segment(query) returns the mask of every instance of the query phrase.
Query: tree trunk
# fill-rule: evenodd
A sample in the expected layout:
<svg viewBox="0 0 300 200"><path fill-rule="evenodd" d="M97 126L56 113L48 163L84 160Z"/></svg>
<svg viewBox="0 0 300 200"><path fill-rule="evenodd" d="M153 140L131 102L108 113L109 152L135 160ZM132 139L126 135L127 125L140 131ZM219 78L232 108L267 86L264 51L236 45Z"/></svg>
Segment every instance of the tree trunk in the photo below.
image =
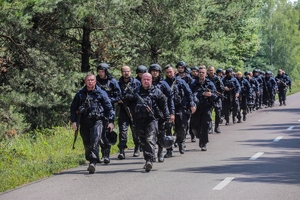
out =
<svg viewBox="0 0 300 200"><path fill-rule="evenodd" d="M82 45L82 59L81 72L88 72L90 69L89 60L91 49L90 35L91 31L91 23L92 19L91 17L87 17L83 26L83 30Z"/></svg>

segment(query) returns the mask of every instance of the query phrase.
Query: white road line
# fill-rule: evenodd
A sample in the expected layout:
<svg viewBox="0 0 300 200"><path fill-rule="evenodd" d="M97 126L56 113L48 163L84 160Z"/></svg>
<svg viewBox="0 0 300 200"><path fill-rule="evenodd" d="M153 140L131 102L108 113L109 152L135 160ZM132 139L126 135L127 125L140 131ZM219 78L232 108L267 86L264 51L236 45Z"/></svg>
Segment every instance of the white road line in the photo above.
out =
<svg viewBox="0 0 300 200"><path fill-rule="evenodd" d="M255 160L259 157L265 153L263 152L259 152L257 153L248 160Z"/></svg>
<svg viewBox="0 0 300 200"><path fill-rule="evenodd" d="M292 130L294 127L295 126L291 126L286 130Z"/></svg>
<svg viewBox="0 0 300 200"><path fill-rule="evenodd" d="M281 136L279 136L272 141L275 142L276 142L280 141L283 137Z"/></svg>
<svg viewBox="0 0 300 200"><path fill-rule="evenodd" d="M226 178L216 186L212 189L214 190L221 190L222 189L231 182L234 178L235 177L228 177Z"/></svg>

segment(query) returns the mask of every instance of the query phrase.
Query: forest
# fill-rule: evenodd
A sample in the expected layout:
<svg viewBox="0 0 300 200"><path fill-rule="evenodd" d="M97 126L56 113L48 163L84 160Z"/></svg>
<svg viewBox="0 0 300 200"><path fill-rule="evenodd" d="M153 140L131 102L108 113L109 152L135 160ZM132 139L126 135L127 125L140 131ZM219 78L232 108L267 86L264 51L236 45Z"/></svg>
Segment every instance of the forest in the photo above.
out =
<svg viewBox="0 0 300 200"><path fill-rule="evenodd" d="M85 73L89 71L95 72L97 64L101 62L107 62L110 66L113 74L117 80L120 75L120 68L124 65L129 65L134 72L138 65L148 66L153 63L158 63L162 66L184 60L189 66L198 65L205 65L225 69L231 67L235 70L251 71L255 68L262 70L270 70L276 74L277 69L281 68L294 80L300 80L300 10L298 2L292 2L285 0L96 0L0 0L0 119L0 140L26 133L32 130L63 126L69 125L69 108L76 91L82 87L82 81Z"/></svg>

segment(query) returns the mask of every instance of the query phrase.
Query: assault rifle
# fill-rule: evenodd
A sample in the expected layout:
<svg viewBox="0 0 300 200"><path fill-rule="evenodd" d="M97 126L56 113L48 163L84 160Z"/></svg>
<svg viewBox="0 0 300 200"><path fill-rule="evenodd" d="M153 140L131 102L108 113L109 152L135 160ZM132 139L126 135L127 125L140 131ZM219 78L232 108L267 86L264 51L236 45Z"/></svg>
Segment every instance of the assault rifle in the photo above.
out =
<svg viewBox="0 0 300 200"><path fill-rule="evenodd" d="M285 87L287 87L287 84L281 80L277 78L276 79L277 83L278 81Z"/></svg>
<svg viewBox="0 0 300 200"><path fill-rule="evenodd" d="M78 135L79 128L81 116L82 111L81 113L80 110L79 109L78 113L76 125L77 125L77 128L74 133L74 138L73 145L72 149L75 149L75 145ZM82 107L78 108L80 109Z"/></svg>
<svg viewBox="0 0 300 200"><path fill-rule="evenodd" d="M156 120L155 116L152 110L142 97L137 93L134 92L132 88L128 85L127 87L132 95L133 95L138 98L145 107L147 111L147 112L151 113L151 114L155 119Z"/></svg>

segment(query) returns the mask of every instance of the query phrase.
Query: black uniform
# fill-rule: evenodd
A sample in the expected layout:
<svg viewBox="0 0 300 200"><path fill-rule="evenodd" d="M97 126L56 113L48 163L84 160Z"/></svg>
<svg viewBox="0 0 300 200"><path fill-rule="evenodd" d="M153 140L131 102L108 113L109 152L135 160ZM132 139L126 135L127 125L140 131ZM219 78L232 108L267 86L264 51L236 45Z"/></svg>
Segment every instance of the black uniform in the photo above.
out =
<svg viewBox="0 0 300 200"><path fill-rule="evenodd" d="M251 86L249 82L246 78L242 77L240 78L242 79L237 79L241 87L241 93L239 95L239 104L240 104L239 108L240 108L237 113L238 123L242 122L241 121L241 109L242 111L243 117L243 121L246 121L247 109L247 104L248 99L251 94Z"/></svg>
<svg viewBox="0 0 300 200"><path fill-rule="evenodd" d="M225 98L222 103L222 108L225 116L226 124L227 126L229 122L229 115L231 109L232 111L232 115L233 123L235 123L235 117L237 116L237 112L239 109L239 99L235 97L236 93L239 93L240 95L241 88L240 90L240 85L235 77L233 77L229 75L226 75L222 80L224 87L228 87L229 89L229 91L225 91L224 94Z"/></svg>
<svg viewBox="0 0 300 200"><path fill-rule="evenodd" d="M178 77L172 78L174 79L168 78L165 79L169 86L170 86L172 93L174 97L175 113L175 126L176 142L178 143L180 152L182 155L184 152L184 145L183 143L185 138L188 121L190 114L186 112L186 110L195 105L191 90L187 84L184 80L177 76ZM172 147L168 149L167 148L167 153L165 156L166 158L172 156Z"/></svg>
<svg viewBox="0 0 300 200"><path fill-rule="evenodd" d="M165 96L159 89L152 86L148 89L144 89L141 85L140 87L136 89L135 94L128 98L135 104L134 111L133 110L135 122L136 132L139 137L141 142L141 146L143 150L144 158L146 161L146 165L154 161L156 140L156 136L158 132L158 127L157 120L155 117L158 113L158 109L157 111L156 106L164 117L165 121L167 121L170 119L170 115L167 104L167 100ZM146 170L147 172L147 165Z"/></svg>
<svg viewBox="0 0 300 200"><path fill-rule="evenodd" d="M215 127L214 131L218 133L220 133L219 126L221 120L222 102L222 97L221 99L220 94L222 96L225 90L224 87L224 85L220 77L215 75L211 77L209 76L208 75L208 79L213 82L216 88L216 90L220 95L216 95L219 97L215 100L214 104L215 116Z"/></svg>
<svg viewBox="0 0 300 200"><path fill-rule="evenodd" d="M130 90L134 90L139 87L140 87L141 83L136 79L132 77L130 77L129 81L125 83L124 77L121 77L118 83L121 89L122 96L121 98L123 102L122 104L119 104L120 107L118 119L119 133L119 142L118 146L120 153L121 154L117 157L120 159L124 159L125 158L125 154L124 149L127 148L127 142L128 126L130 126L132 133L134 144L135 144L134 157L138 157L139 155L139 150L140 144L139 139L135 133L134 123L132 113L133 109L133 105L130 104L130 103L126 97L127 94L132 94Z"/></svg>
<svg viewBox="0 0 300 200"><path fill-rule="evenodd" d="M105 79L100 78L99 75L96 76L97 84L102 90L106 92L110 100L114 110L115 110L115 105L121 97L121 91L119 86L116 80L109 74L107 74L107 78ZM111 145L101 143L101 148L102 156L104 160L105 163L109 163L110 161L109 157L110 153Z"/></svg>
<svg viewBox="0 0 300 200"><path fill-rule="evenodd" d="M203 83L199 82L199 79L195 79L195 80L191 85L190 87L193 93L197 98L199 101L197 104L197 108L196 113L192 114L191 121L191 126L192 130L196 136L199 140L199 145L201 149L201 150L206 151L206 144L209 142L208 137L209 125L212 120L211 116L213 107L214 107L214 103L218 98L219 97L215 94L216 92L216 88L213 82L212 83L209 79L205 79ZM213 96L209 97L203 96L203 92L211 91L212 95Z"/></svg>
<svg viewBox="0 0 300 200"><path fill-rule="evenodd" d="M90 163L96 164L99 159L99 142L102 136L103 129L106 124L104 123L114 123L114 111L111 102L106 93L97 86L93 91L88 91L86 86L78 92L77 92L72 102L70 110L71 114L71 121L76 122L79 114L77 114L78 110L82 111L81 115L80 126L80 134L83 140L85 150L85 154L86 160L90 160ZM81 105L83 109L78 109ZM108 121L103 119L108 119Z"/></svg>
<svg viewBox="0 0 300 200"><path fill-rule="evenodd" d="M280 75L278 74L275 78L276 82L277 80L278 88L278 94L280 106L282 105L282 102L285 106L286 104L286 95L287 87L291 85L291 81L288 76L287 76L284 74Z"/></svg>
<svg viewBox="0 0 300 200"><path fill-rule="evenodd" d="M259 91L259 85L257 81L255 80L257 79L251 78L246 78L250 84L250 92L248 97L247 98L247 109L251 112L253 110L254 110L256 100L257 96L258 92L259 93L258 89Z"/></svg>
<svg viewBox="0 0 300 200"><path fill-rule="evenodd" d="M254 76L253 74L253 78L258 82L259 85L258 86L258 91L256 101L256 109L260 109L262 108L263 98L263 92L264 84L263 77L261 75L257 74L257 75Z"/></svg>
<svg viewBox="0 0 300 200"><path fill-rule="evenodd" d="M273 107L274 103L275 95L276 94L275 92L277 89L277 84L274 78L272 77L266 77L268 76L264 77L264 94L263 98L264 102L264 105L267 107Z"/></svg>

